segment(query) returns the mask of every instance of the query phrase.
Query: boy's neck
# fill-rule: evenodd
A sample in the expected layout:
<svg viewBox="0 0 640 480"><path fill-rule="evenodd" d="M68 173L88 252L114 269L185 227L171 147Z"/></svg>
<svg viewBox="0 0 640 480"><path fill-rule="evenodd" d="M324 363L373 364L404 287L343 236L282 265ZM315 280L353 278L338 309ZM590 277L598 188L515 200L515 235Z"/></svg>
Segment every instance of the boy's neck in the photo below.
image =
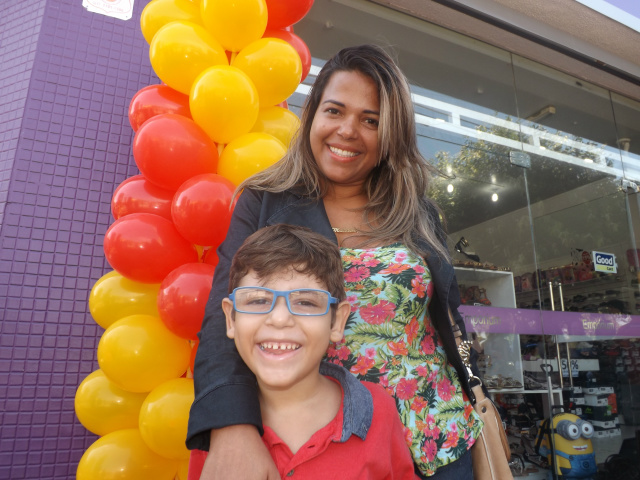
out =
<svg viewBox="0 0 640 480"><path fill-rule="evenodd" d="M340 386L332 380L318 373L317 377L307 378L304 383L299 383L288 389L284 390L272 389L263 385L258 382L260 390L260 402L263 424L270 427L289 447L293 454L310 439L312 435L333 420L338 412L342 401L342 391Z"/></svg>

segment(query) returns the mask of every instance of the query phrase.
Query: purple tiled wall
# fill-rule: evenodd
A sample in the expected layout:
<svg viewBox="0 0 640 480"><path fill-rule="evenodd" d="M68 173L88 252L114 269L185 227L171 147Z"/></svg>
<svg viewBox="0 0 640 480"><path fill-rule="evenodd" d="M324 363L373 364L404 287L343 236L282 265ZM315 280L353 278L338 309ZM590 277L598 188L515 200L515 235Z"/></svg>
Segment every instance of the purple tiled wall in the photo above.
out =
<svg viewBox="0 0 640 480"><path fill-rule="evenodd" d="M25 2L2 2L0 12L0 190L0 479L73 479L79 458L96 437L85 430L74 417L74 392L84 377L97 368L96 349L101 331L88 312L88 295L94 282L109 270L102 248L102 239L111 221L109 204L113 191L122 180L137 173L131 154L132 131L127 120L128 103L135 92L144 86L158 82L149 65L148 48L140 32L139 16L147 1L136 0L133 19L124 21L89 12L82 7L82 0L45 0Z"/></svg>
<svg viewBox="0 0 640 480"><path fill-rule="evenodd" d="M0 13L0 58L3 66L0 70L0 226L2 222L17 145L29 84L30 76L37 46L38 35L46 2L42 0L32 2L28 11L17 3L1 7Z"/></svg>

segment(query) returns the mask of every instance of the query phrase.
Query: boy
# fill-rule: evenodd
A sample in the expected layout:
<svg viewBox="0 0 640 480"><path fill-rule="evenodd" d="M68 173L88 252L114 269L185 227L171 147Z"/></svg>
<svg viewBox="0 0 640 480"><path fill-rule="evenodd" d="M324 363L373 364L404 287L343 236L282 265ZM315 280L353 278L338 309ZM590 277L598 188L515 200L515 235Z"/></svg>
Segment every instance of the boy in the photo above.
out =
<svg viewBox="0 0 640 480"><path fill-rule="evenodd" d="M234 256L230 270L229 295L222 304L227 324L227 336L233 339L243 360L256 376L260 394L260 405L264 429L263 440L283 478L318 479L415 479L413 462L404 438L403 428L394 402L381 386L359 381L342 367L321 361L330 342L341 341L351 305L345 301L344 282L340 252L337 246L324 237L305 228L286 225L276 225L261 229L249 237ZM199 479L206 453L193 450L188 479Z"/></svg>

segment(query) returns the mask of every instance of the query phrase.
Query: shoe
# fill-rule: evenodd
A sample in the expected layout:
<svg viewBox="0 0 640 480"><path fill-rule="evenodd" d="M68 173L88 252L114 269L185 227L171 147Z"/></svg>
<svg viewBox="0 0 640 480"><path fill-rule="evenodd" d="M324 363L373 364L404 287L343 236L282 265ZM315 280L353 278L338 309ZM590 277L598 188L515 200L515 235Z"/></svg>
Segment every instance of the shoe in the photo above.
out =
<svg viewBox="0 0 640 480"><path fill-rule="evenodd" d="M478 301L483 304L488 306L492 305L490 301L487 297L486 290L485 288L480 288L479 290Z"/></svg>
<svg viewBox="0 0 640 480"><path fill-rule="evenodd" d="M524 381L525 389L532 390L541 390L546 389L546 386L532 377L526 374L524 376Z"/></svg>
<svg viewBox="0 0 640 480"><path fill-rule="evenodd" d="M503 384L503 388L522 389L523 387L522 383L510 377L508 377L504 380Z"/></svg>

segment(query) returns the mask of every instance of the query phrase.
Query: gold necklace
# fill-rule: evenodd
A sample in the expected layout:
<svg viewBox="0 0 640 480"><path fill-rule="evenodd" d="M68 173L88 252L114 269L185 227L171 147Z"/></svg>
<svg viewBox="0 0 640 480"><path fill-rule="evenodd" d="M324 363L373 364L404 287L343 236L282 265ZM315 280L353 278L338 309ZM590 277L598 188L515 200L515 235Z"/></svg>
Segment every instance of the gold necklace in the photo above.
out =
<svg viewBox="0 0 640 480"><path fill-rule="evenodd" d="M332 227L333 232L338 233L357 233L357 229L353 228L344 228Z"/></svg>

